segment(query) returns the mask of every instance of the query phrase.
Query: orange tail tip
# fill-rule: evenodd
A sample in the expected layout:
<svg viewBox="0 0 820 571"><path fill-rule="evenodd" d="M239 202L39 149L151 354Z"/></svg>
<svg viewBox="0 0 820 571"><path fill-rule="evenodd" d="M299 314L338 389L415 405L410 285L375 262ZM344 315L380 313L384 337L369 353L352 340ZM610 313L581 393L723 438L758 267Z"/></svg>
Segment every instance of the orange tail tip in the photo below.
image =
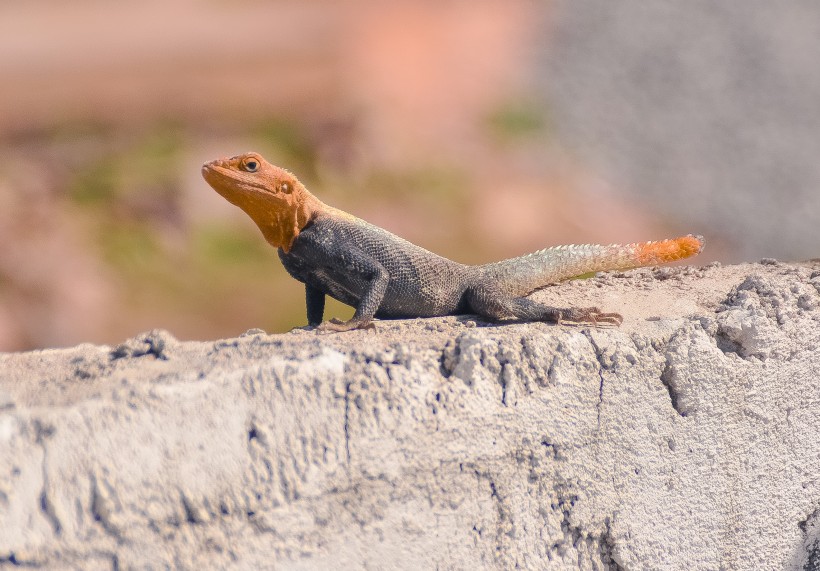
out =
<svg viewBox="0 0 820 571"><path fill-rule="evenodd" d="M704 246L704 240L702 236L690 235L682 237L654 242L649 242L637 245L637 256L641 265L652 265L674 261L687 258L695 255L701 252Z"/></svg>

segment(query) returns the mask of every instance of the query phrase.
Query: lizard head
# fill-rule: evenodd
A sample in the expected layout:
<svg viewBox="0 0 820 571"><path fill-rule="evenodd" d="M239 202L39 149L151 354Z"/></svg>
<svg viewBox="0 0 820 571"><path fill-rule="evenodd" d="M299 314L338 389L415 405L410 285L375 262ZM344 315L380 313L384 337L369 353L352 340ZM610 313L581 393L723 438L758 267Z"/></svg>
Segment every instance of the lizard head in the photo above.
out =
<svg viewBox="0 0 820 571"><path fill-rule="evenodd" d="M288 171L268 163L260 154L251 152L241 155L207 162L202 167L202 174L207 183L228 201L245 211L257 225L270 244L287 252L299 233L321 208L322 204Z"/></svg>

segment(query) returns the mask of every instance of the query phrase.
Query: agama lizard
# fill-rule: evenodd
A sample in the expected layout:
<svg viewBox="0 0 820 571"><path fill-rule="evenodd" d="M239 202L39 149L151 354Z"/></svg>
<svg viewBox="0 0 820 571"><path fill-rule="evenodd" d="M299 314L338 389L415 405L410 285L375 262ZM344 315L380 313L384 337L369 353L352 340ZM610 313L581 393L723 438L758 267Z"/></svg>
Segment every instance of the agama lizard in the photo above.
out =
<svg viewBox="0 0 820 571"><path fill-rule="evenodd" d="M567 322L619 325L623 319L618 313L605 313L597 308L557 308L529 299L530 293L549 284L592 272L629 269L682 259L698 254L703 246L703 237L691 235L668 240L622 245L573 245L548 248L530 254L489 264L473 266L457 263L413 244L389 232L321 202L291 173L267 162L256 152L205 163L202 168L203 177L218 193L248 214L271 245L277 248L282 263L291 276L305 284L308 324L322 330L341 331L370 327L374 318L405 318L453 315L473 313L493 321L509 319L528 321ZM334 320L322 323L326 294L356 308L353 317L345 322Z"/></svg>

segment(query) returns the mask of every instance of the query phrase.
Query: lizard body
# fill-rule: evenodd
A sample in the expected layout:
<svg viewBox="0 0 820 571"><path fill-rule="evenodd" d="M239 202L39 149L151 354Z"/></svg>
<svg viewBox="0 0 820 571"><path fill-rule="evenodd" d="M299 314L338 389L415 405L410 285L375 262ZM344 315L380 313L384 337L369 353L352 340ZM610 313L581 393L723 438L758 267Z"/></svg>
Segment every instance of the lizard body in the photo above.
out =
<svg viewBox="0 0 820 571"><path fill-rule="evenodd" d="M267 241L278 249L280 259L291 276L305 284L308 323L326 330L341 331L371 326L372 318L396 318L427 317L473 313L495 321L509 319L558 322L562 321L619 324L623 320L619 314L602 312L597 308L556 308L528 299L527 295L551 283L596 271L621 270L678 260L698 254L703 246L703 238L691 235L665 241L609 246L588 245L547 248L524 256L483 265L464 265L435 254L385 230L323 203L309 192L291 173L269 163L256 153L247 154L205 163L202 168L203 177L222 196L245 211L259 227ZM357 309L348 322L322 322L326 294Z"/></svg>

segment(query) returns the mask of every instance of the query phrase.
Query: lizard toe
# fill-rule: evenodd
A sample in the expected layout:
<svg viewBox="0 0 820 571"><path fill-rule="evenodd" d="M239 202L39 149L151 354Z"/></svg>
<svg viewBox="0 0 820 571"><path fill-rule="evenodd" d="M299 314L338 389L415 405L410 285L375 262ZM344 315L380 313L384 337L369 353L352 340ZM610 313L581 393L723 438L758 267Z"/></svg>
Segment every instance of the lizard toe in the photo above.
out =
<svg viewBox="0 0 820 571"><path fill-rule="evenodd" d="M375 324L370 320L365 320L353 319L346 321L342 321L334 318L319 325L316 330L321 333L344 332L359 329L366 329L375 330Z"/></svg>
<svg viewBox="0 0 820 571"><path fill-rule="evenodd" d="M614 326L616 327L621 325L623 321L623 317L617 313L599 313L594 316L594 322L596 326L607 325Z"/></svg>
<svg viewBox="0 0 820 571"><path fill-rule="evenodd" d="M598 307L590 307L586 308L575 308L561 311L558 318L557 323L591 324L595 326L618 326L622 323L623 319L621 315L617 313L610 313L602 312Z"/></svg>

